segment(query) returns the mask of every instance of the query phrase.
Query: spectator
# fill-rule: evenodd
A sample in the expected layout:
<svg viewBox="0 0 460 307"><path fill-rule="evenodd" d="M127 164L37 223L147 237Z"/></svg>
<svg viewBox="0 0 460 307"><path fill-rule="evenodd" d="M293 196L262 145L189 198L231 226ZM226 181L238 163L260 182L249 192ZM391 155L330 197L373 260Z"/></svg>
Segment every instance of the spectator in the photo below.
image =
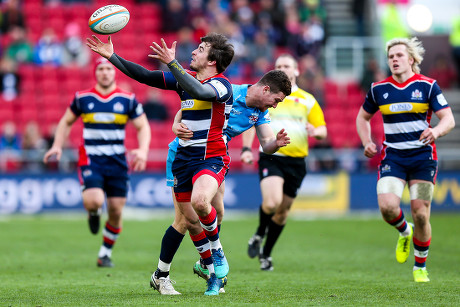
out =
<svg viewBox="0 0 460 307"><path fill-rule="evenodd" d="M184 4L182 0L169 0L164 7L162 16L163 24L162 31L166 33L174 33L178 31L183 27L186 26L187 14Z"/></svg>
<svg viewBox="0 0 460 307"><path fill-rule="evenodd" d="M300 72L301 72L298 78L298 83L299 87L304 89L315 97L320 105L323 106L324 104L324 74L316 59L313 55L305 55L299 60Z"/></svg>
<svg viewBox="0 0 460 307"><path fill-rule="evenodd" d="M25 29L21 27L16 26L12 27L9 33L11 41L10 43L6 48L5 52L5 56L11 59L17 63L28 63L33 61L33 48L29 41L28 41L26 37L26 33Z"/></svg>
<svg viewBox="0 0 460 307"><path fill-rule="evenodd" d="M64 38L62 54L62 64L66 66L70 66L75 65L80 67L84 67L89 63L90 57L90 52L82 39L81 34L81 29L79 24L75 22L70 22L72 23L67 24L64 31Z"/></svg>
<svg viewBox="0 0 460 307"><path fill-rule="evenodd" d="M254 63L258 58L263 58L269 61L272 61L274 57L274 45L270 42L266 33L258 30L255 34L254 40L247 44L247 56L246 60L250 63ZM265 71L260 77L266 72Z"/></svg>
<svg viewBox="0 0 460 307"><path fill-rule="evenodd" d="M8 33L15 27L19 27L25 30L26 28L23 14L20 5L19 0L6 0L5 3L5 7L2 11L1 22L1 31L4 35Z"/></svg>
<svg viewBox="0 0 460 307"><path fill-rule="evenodd" d="M192 51L196 49L196 42L194 41L193 30L189 27L184 27L179 30L178 35L178 39L181 43L177 45L176 50L176 58L182 66L187 66L190 62L190 56Z"/></svg>
<svg viewBox="0 0 460 307"><path fill-rule="evenodd" d="M364 25L364 18L366 7L366 0L353 0L352 2L352 6L351 10L355 19L356 23L356 35L361 36L365 36L366 34L365 28Z"/></svg>
<svg viewBox="0 0 460 307"><path fill-rule="evenodd" d="M391 0L387 3L386 3L382 11L381 24L381 36L384 43L396 37L405 38L410 37L405 24L400 14L400 11L397 6L397 0Z"/></svg>
<svg viewBox="0 0 460 307"><path fill-rule="evenodd" d="M367 62L360 81L360 87L363 92L366 93L368 92L372 83L383 79L386 77L384 72L380 67L378 61L374 58L370 58Z"/></svg>
<svg viewBox="0 0 460 307"><path fill-rule="evenodd" d="M457 85L460 86L460 16L456 16L453 20L452 25L452 29L449 36L449 40L452 52L452 55L455 61L457 78Z"/></svg>
<svg viewBox="0 0 460 307"><path fill-rule="evenodd" d="M0 150L1 152L6 151L19 152L21 148L21 138L19 134L16 130L16 126L14 122L12 121L5 121L2 127L2 133L0 137Z"/></svg>
<svg viewBox="0 0 460 307"><path fill-rule="evenodd" d="M165 121L169 118L168 111L164 104L161 101L161 95L159 90L155 89L149 88L147 92L147 97L143 105L144 111L149 121Z"/></svg>
<svg viewBox="0 0 460 307"><path fill-rule="evenodd" d="M430 69L428 76L436 80L439 86L444 89L451 89L456 82L457 78L457 74L455 70L449 64L446 56L441 54L437 55L433 65Z"/></svg>
<svg viewBox="0 0 460 307"><path fill-rule="evenodd" d="M62 62L63 46L56 35L53 28L45 28L42 33L42 35L39 40L34 49L34 62L39 65L49 64L57 66L60 66Z"/></svg>
<svg viewBox="0 0 460 307"><path fill-rule="evenodd" d="M10 101L16 98L19 92L19 84L20 78L17 71L16 63L11 59L7 57L3 57L0 62L0 90L3 100Z"/></svg>
<svg viewBox="0 0 460 307"><path fill-rule="evenodd" d="M267 26L269 24L273 27L274 35L275 42L277 46L286 46L287 44L288 33L286 29L285 24L286 16L282 1L266 0L260 0L260 9L256 15L256 23L259 25L263 25Z"/></svg>
<svg viewBox="0 0 460 307"><path fill-rule="evenodd" d="M42 136L38 124L34 121L29 121L26 126L23 137L22 150L23 170L31 172L39 172L44 170L44 165L42 159L47 147L46 140Z"/></svg>
<svg viewBox="0 0 460 307"><path fill-rule="evenodd" d="M18 170L20 164L21 144L21 139L20 135L16 131L16 127L13 121L6 121L2 127L2 133L0 137L0 171Z"/></svg>

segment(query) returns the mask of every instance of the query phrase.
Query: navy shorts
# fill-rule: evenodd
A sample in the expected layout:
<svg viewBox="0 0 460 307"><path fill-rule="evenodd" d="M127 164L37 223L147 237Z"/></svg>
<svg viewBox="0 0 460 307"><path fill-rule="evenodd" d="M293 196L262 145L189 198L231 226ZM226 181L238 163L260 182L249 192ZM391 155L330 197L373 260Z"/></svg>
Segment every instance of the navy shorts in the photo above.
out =
<svg viewBox="0 0 460 307"><path fill-rule="evenodd" d="M229 167L230 160L229 156L224 156L222 157L214 157L206 159L192 160L187 160L187 161L176 158L173 162L172 167L172 172L174 176L174 192L178 201L185 202L190 201L191 192L193 189L193 184L199 176L206 174L212 176L217 180L219 186L224 180Z"/></svg>
<svg viewBox="0 0 460 307"><path fill-rule="evenodd" d="M261 152L259 159L259 175L260 181L269 176L278 176L284 178L283 193L290 197L295 198L303 180L307 173L305 158L297 158L273 155L268 155Z"/></svg>
<svg viewBox="0 0 460 307"><path fill-rule="evenodd" d="M390 156L382 160L378 168L378 177L379 179L386 176L391 176L399 178L407 182L411 180L422 180L431 182L434 184L436 179L438 167L438 162L435 160L423 160L401 159L397 159Z"/></svg>
<svg viewBox="0 0 460 307"><path fill-rule="evenodd" d="M125 197L127 196L129 180L127 169L118 166L114 164L109 167L97 167L89 165L90 166L80 166L79 172L80 182L82 187L82 191L89 188L101 188L105 192L107 197Z"/></svg>

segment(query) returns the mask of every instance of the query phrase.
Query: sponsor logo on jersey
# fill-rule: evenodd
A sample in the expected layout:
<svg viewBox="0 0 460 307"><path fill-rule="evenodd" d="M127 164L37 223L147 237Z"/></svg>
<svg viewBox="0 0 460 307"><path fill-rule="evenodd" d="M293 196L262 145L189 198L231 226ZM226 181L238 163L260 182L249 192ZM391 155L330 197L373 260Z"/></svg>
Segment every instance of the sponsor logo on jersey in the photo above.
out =
<svg viewBox="0 0 460 307"><path fill-rule="evenodd" d="M118 102L114 104L113 108L114 112L122 113L124 111L124 107L122 103Z"/></svg>
<svg viewBox="0 0 460 307"><path fill-rule="evenodd" d="M190 108L192 108L194 105L194 100L192 99L187 99L189 100L185 100L181 102L181 105L183 109Z"/></svg>
<svg viewBox="0 0 460 307"><path fill-rule="evenodd" d="M94 103L89 103L88 106L89 110L92 110L94 107Z"/></svg>
<svg viewBox="0 0 460 307"><path fill-rule="evenodd" d="M98 122L113 122L115 119L115 115L111 113L97 113L94 115L94 119Z"/></svg>
<svg viewBox="0 0 460 307"><path fill-rule="evenodd" d="M412 100L420 100L424 99L422 97L422 92L417 89L416 90L412 92Z"/></svg>
<svg viewBox="0 0 460 307"><path fill-rule="evenodd" d="M389 95L388 93L384 93L383 96L384 99L387 99Z"/></svg>
<svg viewBox="0 0 460 307"><path fill-rule="evenodd" d="M398 112L411 111L413 108L412 104L408 103L394 103L396 104L392 104L389 109L390 109L391 112Z"/></svg>

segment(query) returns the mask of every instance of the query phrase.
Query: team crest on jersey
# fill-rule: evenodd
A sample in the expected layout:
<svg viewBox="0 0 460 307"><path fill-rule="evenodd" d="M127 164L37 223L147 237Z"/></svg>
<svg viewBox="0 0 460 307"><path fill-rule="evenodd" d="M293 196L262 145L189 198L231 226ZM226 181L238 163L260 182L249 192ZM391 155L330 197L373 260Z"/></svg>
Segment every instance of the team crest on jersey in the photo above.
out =
<svg viewBox="0 0 460 307"><path fill-rule="evenodd" d="M412 100L420 100L424 99L422 97L422 92L417 89L416 90L412 92L412 97L411 95Z"/></svg>
<svg viewBox="0 0 460 307"><path fill-rule="evenodd" d="M82 172L83 177L88 177L92 175L92 171L89 169L87 169Z"/></svg>
<svg viewBox="0 0 460 307"><path fill-rule="evenodd" d="M88 105L88 109L91 110L94 108L94 103L89 103Z"/></svg>
<svg viewBox="0 0 460 307"><path fill-rule="evenodd" d="M387 99L389 95L388 93L384 93L383 96L384 99Z"/></svg>
<svg viewBox="0 0 460 307"><path fill-rule="evenodd" d="M258 118L259 118L257 114L253 114L249 116L249 123L255 124L258 120Z"/></svg>
<svg viewBox="0 0 460 307"><path fill-rule="evenodd" d="M391 167L387 164L385 165L381 168L381 172L384 173L390 172L391 171Z"/></svg>
<svg viewBox="0 0 460 307"><path fill-rule="evenodd" d="M113 108L114 112L122 113L124 111L124 107L122 103L118 102L114 104Z"/></svg>

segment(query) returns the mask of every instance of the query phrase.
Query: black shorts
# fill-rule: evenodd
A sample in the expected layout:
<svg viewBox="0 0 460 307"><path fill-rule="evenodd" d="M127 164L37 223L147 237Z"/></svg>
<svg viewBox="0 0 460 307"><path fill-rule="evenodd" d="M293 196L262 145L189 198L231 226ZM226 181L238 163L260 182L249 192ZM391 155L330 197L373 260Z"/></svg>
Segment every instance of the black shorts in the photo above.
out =
<svg viewBox="0 0 460 307"><path fill-rule="evenodd" d="M265 153L260 153L259 162L259 175L260 181L265 178L271 176L278 176L284 178L283 193L290 197L295 198L303 180L307 173L305 158L297 158L263 154Z"/></svg>

